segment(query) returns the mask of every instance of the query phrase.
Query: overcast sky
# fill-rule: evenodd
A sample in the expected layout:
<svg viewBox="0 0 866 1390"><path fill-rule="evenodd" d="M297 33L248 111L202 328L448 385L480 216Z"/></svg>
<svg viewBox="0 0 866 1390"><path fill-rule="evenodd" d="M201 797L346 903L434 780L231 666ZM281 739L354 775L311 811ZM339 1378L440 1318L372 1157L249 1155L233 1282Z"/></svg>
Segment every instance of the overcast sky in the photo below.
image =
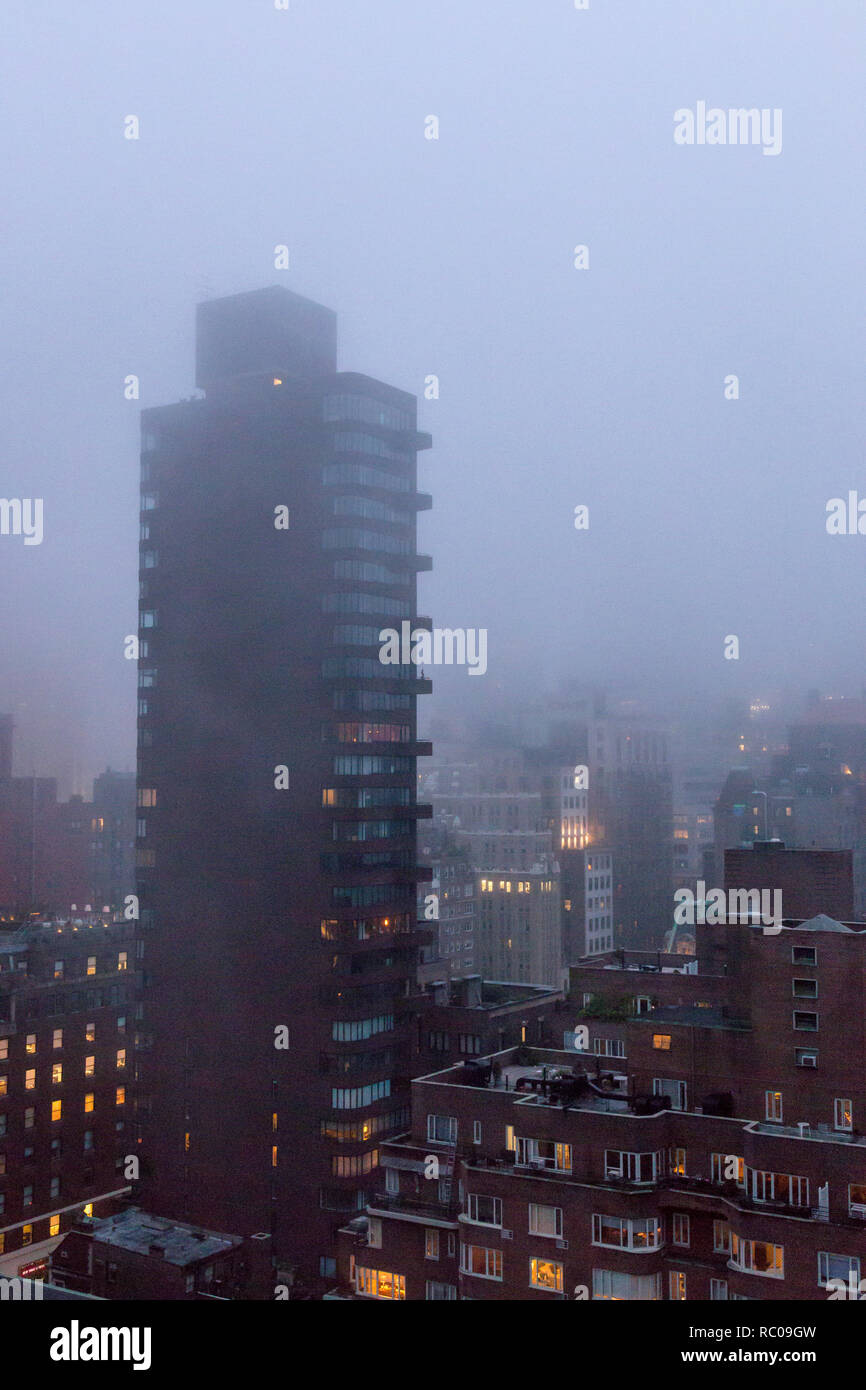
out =
<svg viewBox="0 0 866 1390"><path fill-rule="evenodd" d="M194 302L278 282L339 312L340 368L366 372L420 395L429 373L440 377L440 400L420 402L421 424L435 435L420 470L435 509L421 518L421 550L435 556L419 605L438 625L488 628L488 675L437 674L439 701L471 698L473 709L566 677L621 682L665 696L682 688L727 698L787 686L857 692L864 683L864 537L827 535L826 502L865 486L862 409L864 64L866 13L861 0L592 0L586 12L566 0L298 0L284 13L269 0L3 1L0 52L5 370L0 381L3 452L0 495L44 498L43 544L0 535L1 704L18 722L17 771L60 775L65 789L86 791L102 766L134 766L135 664L123 660L123 637L137 626L138 408L192 395ZM782 152L767 156L760 145L677 145L673 112L698 105L782 110ZM140 375L141 401L123 399L126 374ZM274 245L290 246L290 270L274 270ZM724 660L724 637L739 636L740 660ZM589 506L589 531L574 530L574 508ZM139 117L140 139L124 139L124 117ZM574 269L575 245L589 246L589 269ZM724 399L727 375L739 376L739 400ZM425 139L427 116L439 118L439 140Z"/></svg>

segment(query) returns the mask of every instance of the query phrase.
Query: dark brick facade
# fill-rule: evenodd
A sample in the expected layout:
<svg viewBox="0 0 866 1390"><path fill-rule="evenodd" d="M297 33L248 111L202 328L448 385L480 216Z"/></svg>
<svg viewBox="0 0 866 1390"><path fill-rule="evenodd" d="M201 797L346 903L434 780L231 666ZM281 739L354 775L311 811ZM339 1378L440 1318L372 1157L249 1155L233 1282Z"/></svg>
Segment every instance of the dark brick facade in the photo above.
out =
<svg viewBox="0 0 866 1390"><path fill-rule="evenodd" d="M847 1278L866 1264L866 1136L858 1130L866 1113L866 931L819 919L772 935L751 927L698 928L698 973L681 973L682 958L617 956L571 972L573 1023L588 1029L577 1041L595 1053L610 1042L625 1054L604 1057L559 1050L510 1049L471 1067L452 1067L413 1082L412 1132L383 1150L389 1190L368 1207L367 1218L344 1230L338 1293L348 1297L455 1298L510 1300L557 1298L821 1300L828 1297L827 1278ZM556 1067L574 1075L557 1082Z"/></svg>

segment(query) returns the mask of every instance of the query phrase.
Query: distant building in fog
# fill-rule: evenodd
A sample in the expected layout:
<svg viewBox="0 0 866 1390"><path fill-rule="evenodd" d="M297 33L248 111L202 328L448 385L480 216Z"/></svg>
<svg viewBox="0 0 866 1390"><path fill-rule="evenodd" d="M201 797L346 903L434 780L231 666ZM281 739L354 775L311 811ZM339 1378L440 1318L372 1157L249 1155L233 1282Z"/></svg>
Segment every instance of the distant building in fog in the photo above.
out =
<svg viewBox="0 0 866 1390"><path fill-rule="evenodd" d="M66 802L58 802L56 778L12 777L12 717L0 717L0 915L9 917L121 908L125 896L134 891L135 774L108 771L95 779L92 803L75 794Z"/></svg>
<svg viewBox="0 0 866 1390"><path fill-rule="evenodd" d="M458 785L432 795L435 818L466 851L475 869L477 897L476 968L487 978L557 988L561 982L562 954L559 865L554 849L554 838L537 785L537 773L526 767L521 752L482 750L474 768L465 769Z"/></svg>

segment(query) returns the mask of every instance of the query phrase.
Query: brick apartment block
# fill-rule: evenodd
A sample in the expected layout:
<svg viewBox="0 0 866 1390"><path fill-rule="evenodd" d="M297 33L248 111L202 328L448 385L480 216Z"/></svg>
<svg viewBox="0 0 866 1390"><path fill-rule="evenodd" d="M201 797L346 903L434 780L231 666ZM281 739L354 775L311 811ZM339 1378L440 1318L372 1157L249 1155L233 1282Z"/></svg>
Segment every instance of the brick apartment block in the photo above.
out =
<svg viewBox="0 0 866 1390"><path fill-rule="evenodd" d="M342 1230L335 1298L424 1299L826 1300L829 1279L858 1280L866 1268L866 1078L866 927L818 917L768 933L753 926L698 926L696 959L621 951L572 968L568 1020L580 1051L515 1047L450 1066L412 1082L412 1130L381 1147L387 1189Z"/></svg>

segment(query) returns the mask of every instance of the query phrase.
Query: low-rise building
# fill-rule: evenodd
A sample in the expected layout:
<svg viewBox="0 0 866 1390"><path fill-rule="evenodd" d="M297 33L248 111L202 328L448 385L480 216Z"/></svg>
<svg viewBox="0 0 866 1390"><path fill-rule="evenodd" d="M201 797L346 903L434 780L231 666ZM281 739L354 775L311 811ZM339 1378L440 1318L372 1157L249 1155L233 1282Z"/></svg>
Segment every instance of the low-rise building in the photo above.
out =
<svg viewBox="0 0 866 1390"><path fill-rule="evenodd" d="M189 1301L203 1299L264 1299L274 1297L270 1234L264 1233L247 1238L206 1230L190 1224L166 1220L133 1207L103 1219L79 1218L51 1257L51 1274L56 1286L110 1300Z"/></svg>

